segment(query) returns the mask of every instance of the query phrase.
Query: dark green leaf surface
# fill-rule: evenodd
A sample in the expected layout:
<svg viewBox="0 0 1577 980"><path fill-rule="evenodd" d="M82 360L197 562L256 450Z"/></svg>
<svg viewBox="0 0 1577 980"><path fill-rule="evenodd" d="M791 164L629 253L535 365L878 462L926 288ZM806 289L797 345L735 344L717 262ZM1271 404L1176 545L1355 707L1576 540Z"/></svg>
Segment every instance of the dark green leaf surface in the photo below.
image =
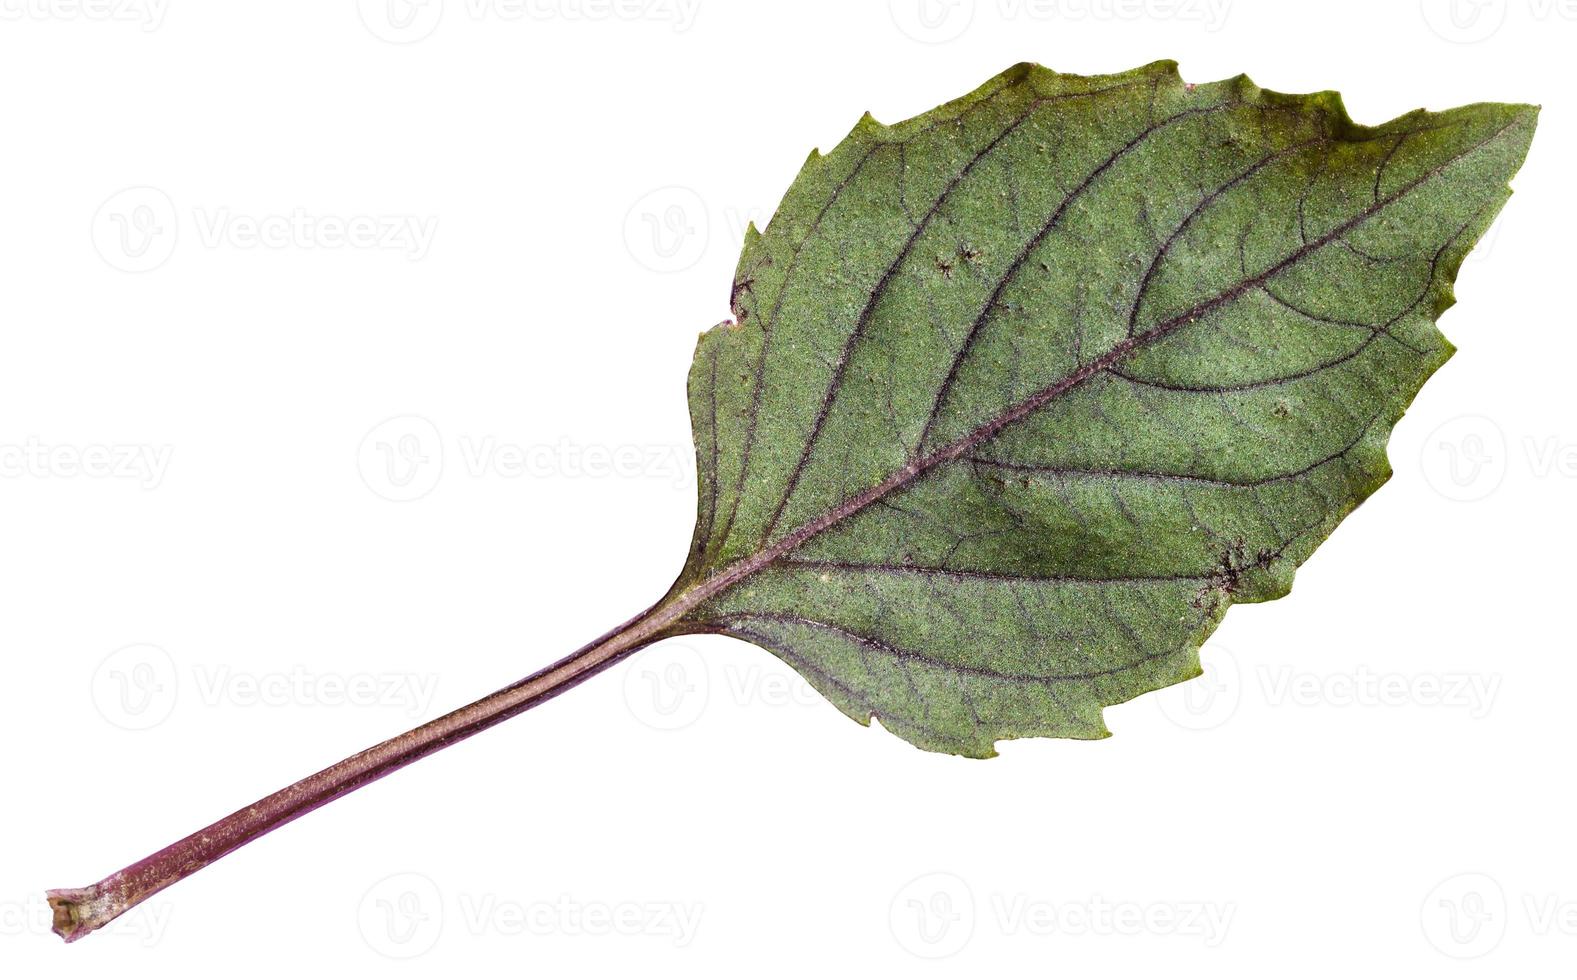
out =
<svg viewBox="0 0 1577 980"><path fill-rule="evenodd" d="M699 519L689 562L673 593L696 601L674 632L719 631L771 649L855 720L871 719L924 749L989 757L996 739L1026 736L1104 737L1103 707L1200 674L1197 649L1231 605L1285 595L1296 568L1390 473L1384 448L1394 421L1452 349L1435 327L1462 259L1504 202L1535 127L1534 107L1486 104L1406 115L1374 129L1352 123L1335 93L1294 96L1264 91L1244 77L1190 87L1166 61L1119 75L1084 78L1018 65L964 98L892 127L865 117L832 153L813 153L764 232L749 231L733 289L734 319L702 335L689 384L701 477Z"/></svg>

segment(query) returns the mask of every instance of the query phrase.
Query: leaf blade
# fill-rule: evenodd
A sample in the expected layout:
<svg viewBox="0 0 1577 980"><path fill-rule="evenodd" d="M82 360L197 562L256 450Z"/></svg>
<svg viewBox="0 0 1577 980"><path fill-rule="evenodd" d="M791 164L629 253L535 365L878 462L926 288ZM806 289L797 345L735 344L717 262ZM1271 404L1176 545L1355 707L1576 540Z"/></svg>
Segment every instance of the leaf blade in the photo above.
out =
<svg viewBox="0 0 1577 980"><path fill-rule="evenodd" d="M1121 75L1086 79L1018 65L963 99L891 128L866 119L826 158L814 154L765 232L749 236L735 287L736 320L703 335L690 384L704 494L692 558L676 590L705 586L686 627L731 634L774 650L858 721L876 715L922 748L990 756L999 737L1105 735L1100 708L1198 673L1197 649L1231 603L1284 595L1296 565L1390 474L1383 447L1392 424L1451 349L1434 326L1462 257L1504 201L1534 126L1531 107L1481 105L1405 116L1377 128L1353 125L1334 93L1295 97L1261 91L1245 78L1187 87L1165 61Z"/></svg>

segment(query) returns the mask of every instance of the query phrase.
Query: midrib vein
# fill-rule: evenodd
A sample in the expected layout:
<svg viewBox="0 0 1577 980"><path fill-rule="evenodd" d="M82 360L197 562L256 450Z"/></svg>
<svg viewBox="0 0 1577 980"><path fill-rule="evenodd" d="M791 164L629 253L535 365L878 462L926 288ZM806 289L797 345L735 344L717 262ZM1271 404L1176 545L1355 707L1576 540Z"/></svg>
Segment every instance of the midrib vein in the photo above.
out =
<svg viewBox="0 0 1577 980"><path fill-rule="evenodd" d="M936 216L979 164L986 160L1049 99L1034 101L1021 115L978 151L954 174L914 228L872 290L843 345L809 433L776 506L762 533L762 543L770 538L785 513L812 456L843 383L845 371L889 287ZM1066 193L1056 209L1016 257L995 288L970 334L972 338L982 319L989 317L1000 296L1027 258L1056 226L1072 202L1083 195L1105 172L1157 132L1199 116L1240 108L1242 103L1230 102L1192 108L1152 122L1123 144ZM940 394L944 395L953 378L950 374Z"/></svg>
<svg viewBox="0 0 1577 980"><path fill-rule="evenodd" d="M671 627L704 602L729 589L822 532L913 482L916 478L960 456L1097 375L1111 369L1138 351L1255 289L1322 248L1515 128L1519 120L1513 120L1468 148L1375 201L1324 234L1306 242L1273 265L1148 330L1117 343L1110 350L943 447L911 461L875 485L800 526L782 538L674 595L650 622L656 632Z"/></svg>

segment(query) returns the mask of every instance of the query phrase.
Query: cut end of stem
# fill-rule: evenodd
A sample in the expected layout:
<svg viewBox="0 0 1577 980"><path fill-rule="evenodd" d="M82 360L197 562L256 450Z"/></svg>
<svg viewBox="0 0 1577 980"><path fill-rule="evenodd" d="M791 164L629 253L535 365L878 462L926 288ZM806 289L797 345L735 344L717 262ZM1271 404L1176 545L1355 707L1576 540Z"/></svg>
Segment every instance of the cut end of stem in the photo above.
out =
<svg viewBox="0 0 1577 980"><path fill-rule="evenodd" d="M46 898L53 914L52 930L66 942L71 943L91 933L114 919L124 911L112 897L102 894L97 887L84 888L57 889L46 892Z"/></svg>

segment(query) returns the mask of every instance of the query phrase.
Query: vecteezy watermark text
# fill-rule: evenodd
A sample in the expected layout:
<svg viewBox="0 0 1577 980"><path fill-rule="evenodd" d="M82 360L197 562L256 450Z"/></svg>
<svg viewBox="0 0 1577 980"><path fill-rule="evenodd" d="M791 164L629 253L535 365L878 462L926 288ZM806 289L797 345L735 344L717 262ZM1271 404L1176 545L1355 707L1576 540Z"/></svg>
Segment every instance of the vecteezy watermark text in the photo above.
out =
<svg viewBox="0 0 1577 980"><path fill-rule="evenodd" d="M1532 24L1542 26L1558 21L1568 24L1577 23L1577 0L1419 0L1419 8L1424 21L1435 34L1444 40L1460 44L1471 44L1487 40L1499 32L1509 19L1520 25Z"/></svg>
<svg viewBox="0 0 1577 980"><path fill-rule="evenodd" d="M623 685L625 701L633 717L655 730L676 731L694 724L715 704L726 702L737 706L823 709L826 702L803 677L775 658L756 658L720 662L681 642L667 642L630 659L624 669Z"/></svg>
<svg viewBox="0 0 1577 980"><path fill-rule="evenodd" d="M287 214L257 215L242 214L223 207L212 210L196 208L193 213L199 241L208 248L228 246L240 249L267 248L387 250L400 253L412 261L418 261L427 255L436 232L437 220L434 216L398 215L316 215L298 207Z"/></svg>
<svg viewBox="0 0 1577 980"><path fill-rule="evenodd" d="M140 273L160 268L174 253L184 225L189 224L199 245L209 249L229 248L242 251L268 249L384 251L418 262L429 254L437 229L436 216L398 213L329 214L298 207L278 212L246 213L227 207L195 207L185 216L170 195L157 187L129 187L110 196L99 206L90 224L93 248L108 265L125 272Z"/></svg>
<svg viewBox="0 0 1577 980"><path fill-rule="evenodd" d="M895 893L889 907L889 926L896 942L908 952L920 958L937 959L959 953L979 931L989 928L1002 936L1137 936L1174 937L1199 942L1211 949L1224 942L1237 911L1235 902L1108 899L1098 895L1087 898L1055 899L1018 892L992 892L981 909L972 886L956 873L935 872L912 879Z"/></svg>
<svg viewBox="0 0 1577 980"><path fill-rule="evenodd" d="M1519 439L1511 440L1499 423L1487 416L1472 414L1454 417L1442 423L1426 436L1420 448L1420 465L1427 483L1441 496L1454 502L1471 502L1487 499L1510 478L1525 480L1577 480L1577 440L1548 433L1522 433Z"/></svg>
<svg viewBox="0 0 1577 980"><path fill-rule="evenodd" d="M1420 910L1420 920L1424 937L1441 955L1460 960L1477 959L1493 952L1512 928L1534 939L1556 938L1569 941L1577 937L1577 900L1545 890L1522 891L1511 901L1500 880L1488 874L1471 872L1455 875L1440 882L1427 893Z"/></svg>
<svg viewBox="0 0 1577 980"><path fill-rule="evenodd" d="M20 444L0 444L0 478L64 479L70 478L133 480L143 489L156 489L164 478L173 454L173 447L141 444L91 444L82 446L46 443L36 437L30 437Z"/></svg>
<svg viewBox="0 0 1577 980"><path fill-rule="evenodd" d="M157 31L162 25L169 6L169 0L0 0L0 21L80 21L135 24L144 32Z"/></svg>
<svg viewBox="0 0 1577 980"><path fill-rule="evenodd" d="M92 699L103 719L126 730L148 730L168 720L183 697L181 692L190 690L203 707L268 708L367 708L399 711L412 718L429 716L439 682L437 674L388 671L350 672L322 671L299 665L284 670L256 672L238 670L225 663L187 665L184 670L167 651L157 645L142 643L119 648L101 661L92 678Z"/></svg>
<svg viewBox="0 0 1577 980"><path fill-rule="evenodd" d="M563 894L554 899L516 899L489 892L448 892L427 875L407 871L382 879L366 891L356 913L363 940L375 951L390 958L412 959L435 947L452 922L470 936L615 936L656 938L681 949L693 943L705 909L701 902L585 899Z"/></svg>
<svg viewBox="0 0 1577 980"><path fill-rule="evenodd" d="M161 899L142 903L103 927L102 931L110 936L145 947L154 947L164 938L172 917L173 904ZM48 936L53 930L53 913L43 896L34 899L0 901L0 938L31 935Z"/></svg>
<svg viewBox="0 0 1577 980"><path fill-rule="evenodd" d="M420 499L434 490L446 472L446 460L459 459L462 474L472 479L660 479L677 488L689 487L693 478L694 456L691 447L677 444L588 445L561 439L554 443L520 444L489 435L460 435L450 446L435 424L422 416L408 415L388 419L366 432L357 450L357 468L367 489L389 501L406 502Z"/></svg>
<svg viewBox="0 0 1577 980"><path fill-rule="evenodd" d="M1231 719L1248 696L1257 693L1259 702L1268 707L1343 710L1388 709L1414 709L1456 711L1475 721L1486 718L1493 710L1502 691L1502 674L1467 671L1378 671L1361 664L1346 670L1305 671L1290 665L1257 664L1251 673L1241 668L1234 653L1213 640L1201 649L1203 677L1156 692L1154 702L1168 719L1180 726L1197 732L1217 728Z"/></svg>
<svg viewBox="0 0 1577 980"><path fill-rule="evenodd" d="M694 26L701 0L356 0L360 17L369 33L381 40L397 44L408 44L422 40L435 32L451 10L464 15L473 24L559 21L573 23L644 22L670 25L676 33L682 33Z"/></svg>
<svg viewBox="0 0 1577 980"><path fill-rule="evenodd" d="M1232 0L989 0L889 0L889 12L894 23L902 33L915 40L931 44L945 43L961 36L975 23L980 10L992 12L1003 22L1023 21L1073 23L1149 20L1199 24L1212 33L1225 25Z"/></svg>

